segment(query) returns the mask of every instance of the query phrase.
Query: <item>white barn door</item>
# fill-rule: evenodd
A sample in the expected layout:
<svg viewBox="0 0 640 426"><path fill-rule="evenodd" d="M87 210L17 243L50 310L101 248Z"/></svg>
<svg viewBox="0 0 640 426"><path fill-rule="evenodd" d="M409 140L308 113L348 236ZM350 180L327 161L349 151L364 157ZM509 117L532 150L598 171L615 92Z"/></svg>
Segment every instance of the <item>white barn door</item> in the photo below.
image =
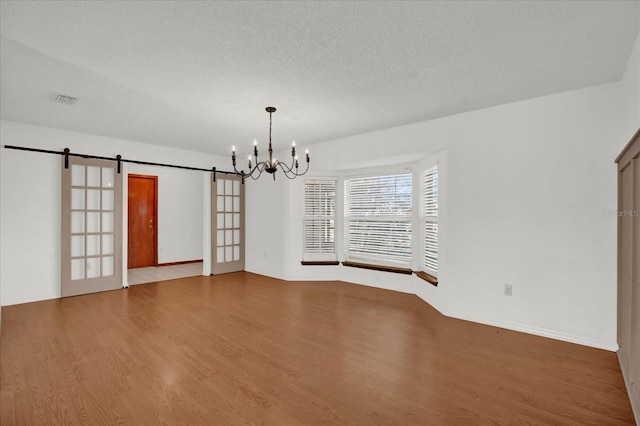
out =
<svg viewBox="0 0 640 426"><path fill-rule="evenodd" d="M244 186L241 182L241 178L233 175L219 175L213 184L211 197L212 203L211 209L212 225L212 245L211 249L212 257L212 275L243 271L245 266L244 248Z"/></svg>
<svg viewBox="0 0 640 426"><path fill-rule="evenodd" d="M62 176L61 272L61 296L64 297L122 288L122 174L116 173L117 162L76 157L68 157L68 168L65 168L65 157L63 157Z"/></svg>

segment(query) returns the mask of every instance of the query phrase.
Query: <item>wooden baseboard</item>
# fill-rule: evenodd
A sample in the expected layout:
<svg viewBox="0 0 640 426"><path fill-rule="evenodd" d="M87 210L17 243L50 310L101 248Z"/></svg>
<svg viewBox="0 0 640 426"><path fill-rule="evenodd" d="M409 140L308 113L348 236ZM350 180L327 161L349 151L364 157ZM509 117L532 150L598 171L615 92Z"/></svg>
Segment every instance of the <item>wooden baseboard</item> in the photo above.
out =
<svg viewBox="0 0 640 426"><path fill-rule="evenodd" d="M191 260L175 262L163 263L162 264L158 263L156 266L158 267L171 266L194 263L203 262L203 259L199 259L195 260Z"/></svg>

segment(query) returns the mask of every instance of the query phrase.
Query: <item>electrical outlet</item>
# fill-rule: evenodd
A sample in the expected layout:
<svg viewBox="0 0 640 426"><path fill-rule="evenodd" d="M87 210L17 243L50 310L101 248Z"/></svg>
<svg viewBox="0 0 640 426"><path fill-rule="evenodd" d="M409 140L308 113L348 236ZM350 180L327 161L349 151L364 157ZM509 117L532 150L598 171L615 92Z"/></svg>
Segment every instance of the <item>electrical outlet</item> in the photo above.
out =
<svg viewBox="0 0 640 426"><path fill-rule="evenodd" d="M504 295L507 296L512 296L512 285L510 284L505 284L504 289Z"/></svg>

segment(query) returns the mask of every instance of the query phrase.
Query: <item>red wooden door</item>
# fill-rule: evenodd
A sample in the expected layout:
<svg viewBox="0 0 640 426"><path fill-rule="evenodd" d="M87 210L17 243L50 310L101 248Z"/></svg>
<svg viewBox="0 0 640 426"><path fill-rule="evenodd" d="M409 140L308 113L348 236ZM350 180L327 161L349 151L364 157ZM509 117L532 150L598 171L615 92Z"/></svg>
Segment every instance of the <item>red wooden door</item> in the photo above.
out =
<svg viewBox="0 0 640 426"><path fill-rule="evenodd" d="M129 174L128 179L128 269L158 265L157 264L157 176L135 175Z"/></svg>

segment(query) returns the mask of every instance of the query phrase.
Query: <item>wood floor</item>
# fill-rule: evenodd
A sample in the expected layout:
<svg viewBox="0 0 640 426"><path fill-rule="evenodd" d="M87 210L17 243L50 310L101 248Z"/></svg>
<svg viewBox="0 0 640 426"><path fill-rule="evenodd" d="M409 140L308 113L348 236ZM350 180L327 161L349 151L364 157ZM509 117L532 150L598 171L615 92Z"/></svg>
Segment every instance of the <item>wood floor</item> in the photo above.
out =
<svg viewBox="0 0 640 426"><path fill-rule="evenodd" d="M338 282L285 282L247 273L238 273L214 277L198 277L134 286L128 289L2 308L0 363L1 425L89 424L165 425L414 425L543 424L610 425L635 424L615 353L444 317L415 296Z"/></svg>

